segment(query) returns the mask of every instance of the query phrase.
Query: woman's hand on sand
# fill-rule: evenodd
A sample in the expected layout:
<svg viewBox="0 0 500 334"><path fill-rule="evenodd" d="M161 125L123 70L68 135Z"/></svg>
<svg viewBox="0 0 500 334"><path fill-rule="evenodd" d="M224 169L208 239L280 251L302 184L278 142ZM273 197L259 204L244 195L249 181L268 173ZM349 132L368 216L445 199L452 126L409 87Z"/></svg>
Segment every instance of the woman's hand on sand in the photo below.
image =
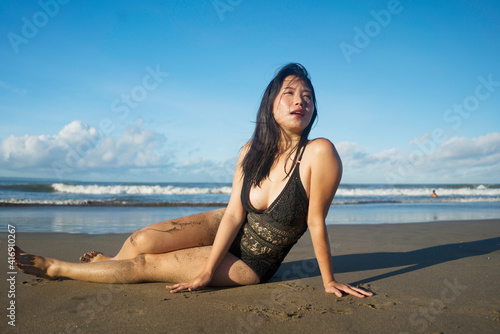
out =
<svg viewBox="0 0 500 334"><path fill-rule="evenodd" d="M342 297L343 293L349 294L360 298L363 298L367 296L372 296L373 294L372 292L366 291L362 289L348 285L336 282L337 281L332 281L325 286L325 291L328 293L334 293L337 297Z"/></svg>
<svg viewBox="0 0 500 334"><path fill-rule="evenodd" d="M192 280L188 282L180 283L172 285L167 285L166 287L168 290L169 288L171 293L176 293L184 290L193 291L206 286L207 285L208 285L211 280L211 275L203 273L201 273L196 277Z"/></svg>

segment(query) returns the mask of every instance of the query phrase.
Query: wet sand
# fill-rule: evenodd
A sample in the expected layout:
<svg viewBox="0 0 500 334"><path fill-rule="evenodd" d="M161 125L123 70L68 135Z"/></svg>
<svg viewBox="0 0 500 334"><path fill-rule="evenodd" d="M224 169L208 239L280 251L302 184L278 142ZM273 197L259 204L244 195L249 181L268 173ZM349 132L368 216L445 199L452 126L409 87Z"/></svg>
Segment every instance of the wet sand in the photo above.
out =
<svg viewBox="0 0 500 334"><path fill-rule="evenodd" d="M4 278L0 286L3 315L0 324L0 332L79 333L130 333L146 331L150 333L471 333L500 333L500 220L470 221L372 225L348 225L328 226L337 281L359 285L372 291L376 295L364 299L348 296L341 298L324 293L309 235L305 235L293 249L271 282L254 286L219 289L208 289L197 292L170 294L163 283L153 283L130 285L110 285L67 280L49 281L26 275L16 270L17 274L9 274L8 255L4 252ZM98 250L108 254L116 254L127 235L96 235L43 233L16 233L16 244L30 253L76 262L81 253L91 250ZM15 328L8 324L10 311L5 309L15 301ZM8 233L1 233L2 246L7 249ZM11 281L15 281L15 296L11 296Z"/></svg>

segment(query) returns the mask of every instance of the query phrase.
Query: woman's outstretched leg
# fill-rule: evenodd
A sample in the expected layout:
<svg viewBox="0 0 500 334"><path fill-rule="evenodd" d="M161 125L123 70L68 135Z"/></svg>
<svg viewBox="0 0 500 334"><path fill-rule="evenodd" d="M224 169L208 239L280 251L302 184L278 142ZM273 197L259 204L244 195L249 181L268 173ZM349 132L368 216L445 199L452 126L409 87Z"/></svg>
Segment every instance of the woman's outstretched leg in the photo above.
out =
<svg viewBox="0 0 500 334"><path fill-rule="evenodd" d="M90 263L72 263L44 257L28 254L16 247L16 265L24 273L49 279L68 278L89 282L110 283L172 282L178 282L189 281L198 275L202 269L210 253L211 245L180 250L162 254L144 254L132 259L109 261L102 261ZM260 281L255 272L239 259L228 252L216 271L209 286L230 286L256 284Z"/></svg>
<svg viewBox="0 0 500 334"><path fill-rule="evenodd" d="M106 256L99 252L93 251L87 253L82 256L80 260L87 263L109 260L118 260L131 259L143 254L156 254L170 252L176 250L195 247L212 245L220 222L226 209L218 209L210 211L165 221L151 225L136 231L126 240L118 254L114 257Z"/></svg>

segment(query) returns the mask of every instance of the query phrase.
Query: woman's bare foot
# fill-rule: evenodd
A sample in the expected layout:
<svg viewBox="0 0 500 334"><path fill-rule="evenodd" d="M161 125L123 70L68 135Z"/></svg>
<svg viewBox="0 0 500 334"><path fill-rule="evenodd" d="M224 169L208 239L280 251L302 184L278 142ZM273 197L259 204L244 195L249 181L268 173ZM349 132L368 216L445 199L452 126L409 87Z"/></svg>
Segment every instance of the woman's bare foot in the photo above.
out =
<svg viewBox="0 0 500 334"><path fill-rule="evenodd" d="M103 261L112 260L112 257L102 254L104 253L93 251L86 253L81 257L79 259L80 261L88 263L95 262Z"/></svg>
<svg viewBox="0 0 500 334"><path fill-rule="evenodd" d="M54 259L41 257L39 256L28 254L20 249L19 247L15 246L15 262L17 267L24 273L31 275L48 279L54 280L59 278L56 272L57 272Z"/></svg>

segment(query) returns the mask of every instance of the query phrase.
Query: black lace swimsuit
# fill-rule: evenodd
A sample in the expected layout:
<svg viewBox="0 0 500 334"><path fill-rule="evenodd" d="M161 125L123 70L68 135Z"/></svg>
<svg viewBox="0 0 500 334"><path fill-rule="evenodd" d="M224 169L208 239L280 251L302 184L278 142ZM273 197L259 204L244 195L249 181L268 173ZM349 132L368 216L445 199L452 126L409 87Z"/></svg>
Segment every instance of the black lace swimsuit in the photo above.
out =
<svg viewBox="0 0 500 334"><path fill-rule="evenodd" d="M273 276L292 247L304 233L307 229L308 198L300 178L299 168L304 149L285 186L285 187L273 203L265 210L258 210L253 208L249 200L249 193L251 188L249 180L245 176L242 188L241 198L242 204L247 212L247 217L230 248L229 252L239 258L255 271L261 282L266 282Z"/></svg>

